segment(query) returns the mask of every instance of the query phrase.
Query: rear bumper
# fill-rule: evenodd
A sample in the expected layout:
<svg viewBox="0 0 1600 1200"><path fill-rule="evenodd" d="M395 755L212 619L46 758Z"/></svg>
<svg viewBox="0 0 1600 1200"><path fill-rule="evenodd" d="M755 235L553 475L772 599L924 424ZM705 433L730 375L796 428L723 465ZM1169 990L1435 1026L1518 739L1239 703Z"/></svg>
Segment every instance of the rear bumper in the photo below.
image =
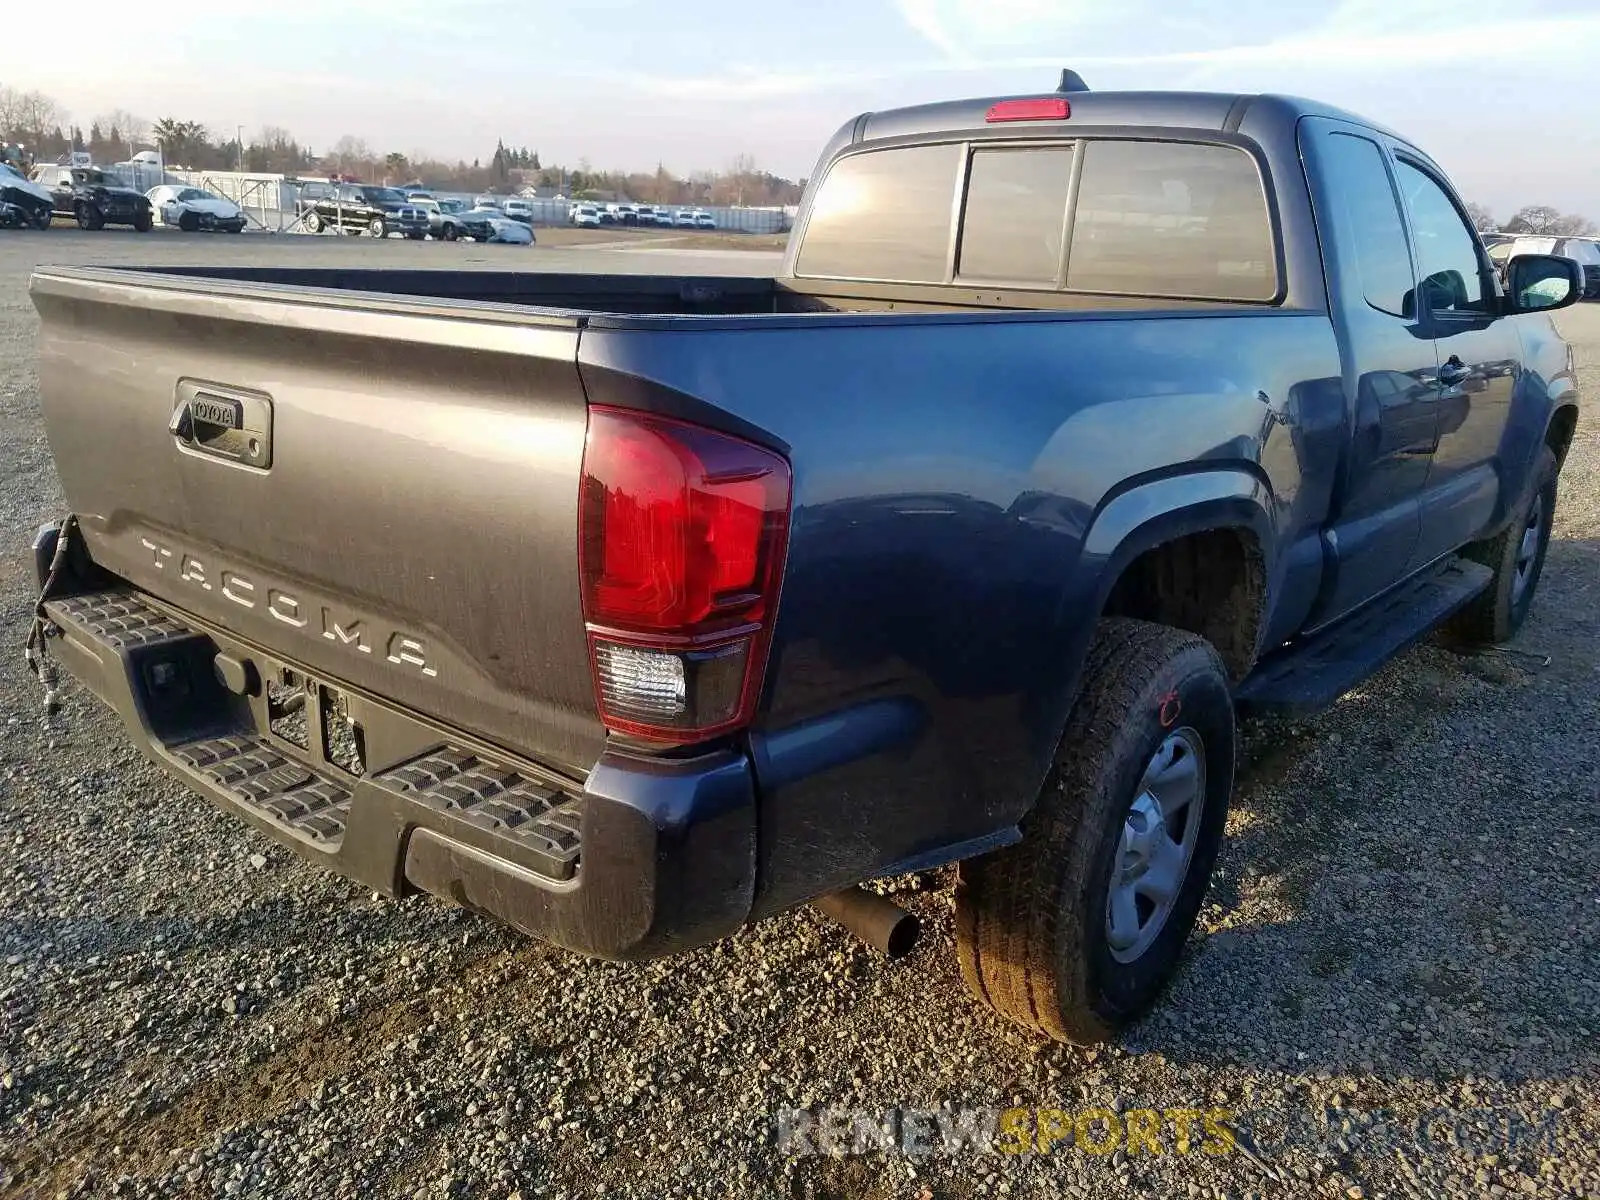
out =
<svg viewBox="0 0 1600 1200"><path fill-rule="evenodd" d="M338 713L319 680L306 680L305 748L286 741L268 709L268 685L293 667L115 581L101 578L88 591L69 588L48 603L50 655L118 713L141 750L188 786L304 857L387 895L426 891L578 952L613 959L648 958L701 945L733 932L749 918L755 888L756 791L749 761L732 750L672 763L607 751L581 784L388 706L379 698L340 692ZM325 722L345 715L364 742L366 769L357 777L332 764ZM54 528L43 533L35 558L53 551Z"/></svg>

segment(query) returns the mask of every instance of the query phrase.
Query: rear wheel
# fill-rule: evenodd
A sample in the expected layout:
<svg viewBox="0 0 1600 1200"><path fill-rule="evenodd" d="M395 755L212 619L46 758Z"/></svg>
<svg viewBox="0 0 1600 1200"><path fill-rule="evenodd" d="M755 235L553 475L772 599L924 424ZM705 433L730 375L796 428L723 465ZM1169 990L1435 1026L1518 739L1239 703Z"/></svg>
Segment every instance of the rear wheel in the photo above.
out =
<svg viewBox="0 0 1600 1200"><path fill-rule="evenodd" d="M1484 646L1504 642L1514 636L1528 616L1546 558L1557 497L1558 462L1549 447L1541 447L1530 494L1519 507L1517 515L1501 534L1463 549L1462 556L1490 567L1495 573L1489 586L1445 625L1446 637L1464 646Z"/></svg>
<svg viewBox="0 0 1600 1200"><path fill-rule="evenodd" d="M377 238L385 238L389 231L384 218L380 217L375 217L368 223L367 230L370 236Z"/></svg>
<svg viewBox="0 0 1600 1200"><path fill-rule="evenodd" d="M440 235L444 241L451 242L457 240L458 234L455 224L445 224Z"/></svg>
<svg viewBox="0 0 1600 1200"><path fill-rule="evenodd" d="M1213 646L1194 635L1139 620L1103 620L1088 655L1081 691L1069 718L1054 766L1015 846L961 864L956 897L956 939L962 974L977 997L1014 1021L1059 1040L1087 1043L1104 1040L1151 1006L1175 970L1200 907L1224 829L1234 775L1234 712L1226 673Z"/></svg>
<svg viewBox="0 0 1600 1200"><path fill-rule="evenodd" d="M44 208L35 213L33 217L32 222L35 228L41 230L46 230L51 227L53 216L52 210L48 208Z"/></svg>
<svg viewBox="0 0 1600 1200"><path fill-rule="evenodd" d="M87 202L80 201L75 206L75 211L77 222L80 228L87 231L95 231L103 228L104 222L103 216L97 207Z"/></svg>

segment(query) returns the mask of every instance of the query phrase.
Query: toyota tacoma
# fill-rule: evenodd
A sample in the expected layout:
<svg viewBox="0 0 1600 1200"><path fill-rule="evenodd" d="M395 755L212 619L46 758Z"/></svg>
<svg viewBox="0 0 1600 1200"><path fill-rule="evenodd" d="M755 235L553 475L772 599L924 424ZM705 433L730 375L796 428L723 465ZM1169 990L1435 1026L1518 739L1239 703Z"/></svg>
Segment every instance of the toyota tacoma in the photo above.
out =
<svg viewBox="0 0 1600 1200"><path fill-rule="evenodd" d="M1550 316L1582 290L1570 258L1517 256L1501 286L1458 195L1434 160L1402 135L1320 104L1280 96L1090 92L1069 71L1057 91L865 114L845 125L821 154L777 278L278 268L38 269L42 407L70 513L35 540L42 596L31 656L48 682L61 664L114 707L141 748L195 791L308 858L390 896L422 889L588 955L630 960L684 950L873 879L957 863L955 949L972 992L1010 1018L1056 1039L1101 1040L1152 1004L1180 958L1218 852L1234 781L1238 713L1316 712L1436 628L1464 647L1510 639L1533 603L1578 408L1572 357Z"/></svg>

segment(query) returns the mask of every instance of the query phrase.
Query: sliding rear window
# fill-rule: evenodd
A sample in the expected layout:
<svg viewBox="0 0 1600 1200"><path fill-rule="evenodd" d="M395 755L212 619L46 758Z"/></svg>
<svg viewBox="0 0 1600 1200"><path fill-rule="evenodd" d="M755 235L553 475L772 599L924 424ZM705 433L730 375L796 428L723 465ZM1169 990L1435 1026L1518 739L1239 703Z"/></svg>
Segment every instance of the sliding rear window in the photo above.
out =
<svg viewBox="0 0 1600 1200"><path fill-rule="evenodd" d="M1072 146L977 148L971 154L957 273L963 280L995 280L1035 286L1053 287L1058 279L1073 152Z"/></svg>
<svg viewBox="0 0 1600 1200"><path fill-rule="evenodd" d="M834 164L817 195L796 263L797 276L905 283L979 283L1022 289L1193 299L1270 302L1278 293L1275 240L1263 181L1254 158L1237 147L1215 144L1091 138L1043 145L951 144L899 148L848 155ZM958 212L961 223L955 261L951 264L951 223ZM1068 218L1075 169L1079 177L1075 207Z"/></svg>

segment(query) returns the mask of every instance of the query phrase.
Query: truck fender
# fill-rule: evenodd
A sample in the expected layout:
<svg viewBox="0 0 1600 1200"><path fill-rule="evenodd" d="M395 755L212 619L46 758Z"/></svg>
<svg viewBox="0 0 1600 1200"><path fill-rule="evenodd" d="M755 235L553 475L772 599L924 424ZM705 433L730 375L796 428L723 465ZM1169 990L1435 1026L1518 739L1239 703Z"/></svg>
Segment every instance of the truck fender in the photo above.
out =
<svg viewBox="0 0 1600 1200"><path fill-rule="evenodd" d="M1044 780L1082 681L1083 666L1101 614L1119 577L1141 555L1165 543L1191 534L1219 530L1247 530L1255 537L1263 557L1265 592L1260 629L1267 629L1277 582L1275 574L1287 560L1275 552L1277 540L1274 496L1264 478L1248 469L1231 465L1185 471L1133 483L1102 503L1090 523L1063 602L1052 653L1039 658L1040 679L1036 700L1028 712L1029 725L1039 756L1037 782L1024 806L1025 812Z"/></svg>
<svg viewBox="0 0 1600 1200"><path fill-rule="evenodd" d="M1095 612L1100 612L1118 576L1140 555L1164 543L1194 533L1222 529L1247 529L1254 535L1264 557L1268 581L1273 579L1275 541L1274 501L1268 485L1256 474L1237 467L1186 472L1142 482L1118 493L1102 505L1090 524L1084 543L1082 567L1085 574L1096 579Z"/></svg>

